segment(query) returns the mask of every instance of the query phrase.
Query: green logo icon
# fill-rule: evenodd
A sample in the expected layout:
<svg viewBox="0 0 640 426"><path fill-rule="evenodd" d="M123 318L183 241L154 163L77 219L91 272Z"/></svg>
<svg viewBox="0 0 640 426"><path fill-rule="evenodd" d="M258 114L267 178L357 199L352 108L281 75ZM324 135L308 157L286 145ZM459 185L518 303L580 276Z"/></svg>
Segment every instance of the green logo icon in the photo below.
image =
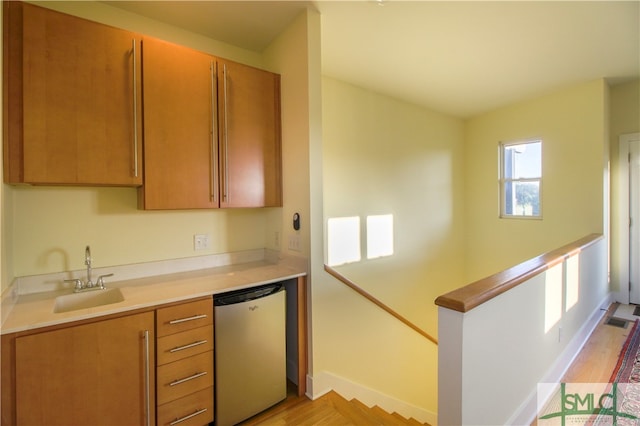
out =
<svg viewBox="0 0 640 426"><path fill-rule="evenodd" d="M640 385L633 383L588 384L580 383L573 384L561 383L559 396L557 392L539 413L538 424L542 425L559 424L563 426L567 424L582 424L617 425L640 424Z"/></svg>

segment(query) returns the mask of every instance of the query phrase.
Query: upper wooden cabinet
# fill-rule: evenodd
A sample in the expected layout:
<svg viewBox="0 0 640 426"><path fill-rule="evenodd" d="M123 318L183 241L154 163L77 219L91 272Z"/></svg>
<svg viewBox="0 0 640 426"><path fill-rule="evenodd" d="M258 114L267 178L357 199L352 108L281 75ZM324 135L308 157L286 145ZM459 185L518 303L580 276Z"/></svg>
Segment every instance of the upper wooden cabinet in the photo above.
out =
<svg viewBox="0 0 640 426"><path fill-rule="evenodd" d="M140 207L146 209L173 209L281 206L280 77L275 74L208 55L186 48L157 40L145 38L143 42L144 129L145 171L144 185L139 191Z"/></svg>
<svg viewBox="0 0 640 426"><path fill-rule="evenodd" d="M226 60L218 60L218 108L219 126L221 207L250 207L281 206L281 177L280 80L279 75Z"/></svg>
<svg viewBox="0 0 640 426"><path fill-rule="evenodd" d="M150 38L21 2L7 1L4 5L4 178L6 183L141 186L138 205L144 209L177 209L282 206L280 99L280 79L279 75Z"/></svg>
<svg viewBox="0 0 640 426"><path fill-rule="evenodd" d="M218 207L217 138L214 134L215 114L215 60L207 55L182 47L152 39L145 39L143 43L144 125L144 148L145 174L144 185L139 191L139 203L141 208L150 209L213 208Z"/></svg>
<svg viewBox="0 0 640 426"><path fill-rule="evenodd" d="M5 121L4 150L5 182L11 183L139 186L142 182L141 156L142 152L140 95L140 38L128 32L20 2L4 2L4 117Z"/></svg>

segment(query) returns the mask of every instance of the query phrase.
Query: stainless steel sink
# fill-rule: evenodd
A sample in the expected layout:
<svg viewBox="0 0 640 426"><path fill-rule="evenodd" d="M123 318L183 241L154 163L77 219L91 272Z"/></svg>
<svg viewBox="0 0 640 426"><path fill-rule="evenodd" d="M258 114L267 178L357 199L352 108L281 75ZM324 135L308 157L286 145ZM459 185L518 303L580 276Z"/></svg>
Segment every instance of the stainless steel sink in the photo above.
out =
<svg viewBox="0 0 640 426"><path fill-rule="evenodd" d="M124 297L119 288L109 288L111 289L97 290L60 296L55 299L55 303L53 311L55 313L60 313L112 304L124 301Z"/></svg>

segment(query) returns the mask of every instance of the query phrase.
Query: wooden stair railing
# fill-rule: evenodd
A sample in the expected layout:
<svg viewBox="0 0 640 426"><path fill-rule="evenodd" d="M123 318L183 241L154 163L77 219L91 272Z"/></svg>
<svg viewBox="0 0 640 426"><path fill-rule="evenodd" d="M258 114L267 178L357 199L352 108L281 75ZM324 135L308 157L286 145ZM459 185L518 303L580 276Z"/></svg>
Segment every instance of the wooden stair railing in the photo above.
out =
<svg viewBox="0 0 640 426"><path fill-rule="evenodd" d="M325 264L324 266L324 270L341 282L379 307L397 319L401 322L415 331L432 342L437 345L438 343L437 339L432 336L381 301L338 272L334 269Z"/></svg>
<svg viewBox="0 0 640 426"><path fill-rule="evenodd" d="M462 287L440 296L435 300L435 304L441 307L460 312L465 313L511 289L523 283L544 271L562 262L604 238L602 234L594 233L561 247L521 263L515 266Z"/></svg>

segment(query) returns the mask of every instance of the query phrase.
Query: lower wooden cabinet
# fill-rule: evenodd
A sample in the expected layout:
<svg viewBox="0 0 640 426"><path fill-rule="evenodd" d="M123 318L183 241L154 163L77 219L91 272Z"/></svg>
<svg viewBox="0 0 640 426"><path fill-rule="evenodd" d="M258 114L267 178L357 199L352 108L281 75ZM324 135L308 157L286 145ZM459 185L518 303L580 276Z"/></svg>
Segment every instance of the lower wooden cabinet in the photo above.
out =
<svg viewBox="0 0 640 426"><path fill-rule="evenodd" d="M154 372L154 312L138 314L19 337L15 338L15 381L16 425L155 425Z"/></svg>
<svg viewBox="0 0 640 426"><path fill-rule="evenodd" d="M104 318L87 320L35 330L0 335L0 425L160 425L201 426L214 421L214 344L213 297L202 298L130 314L118 314ZM299 277L295 289L297 304L298 396L305 394L306 360L306 286L304 277Z"/></svg>

